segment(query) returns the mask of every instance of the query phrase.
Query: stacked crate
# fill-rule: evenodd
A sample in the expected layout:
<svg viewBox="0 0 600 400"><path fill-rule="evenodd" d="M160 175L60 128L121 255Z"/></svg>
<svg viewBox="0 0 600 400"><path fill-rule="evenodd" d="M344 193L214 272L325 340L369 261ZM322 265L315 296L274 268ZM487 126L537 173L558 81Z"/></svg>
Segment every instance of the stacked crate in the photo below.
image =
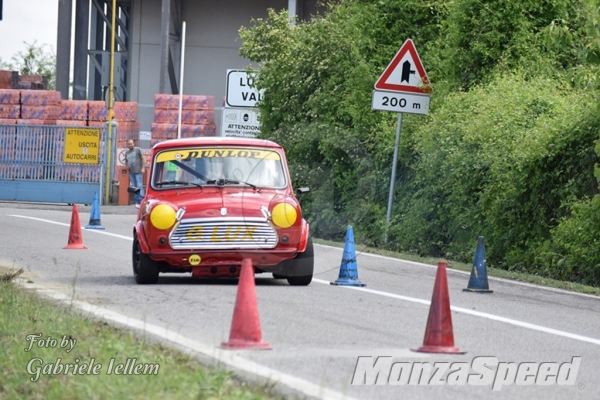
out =
<svg viewBox="0 0 600 400"><path fill-rule="evenodd" d="M0 124L16 124L16 120L20 118L20 99L21 95L19 90L7 89L0 89Z"/></svg>
<svg viewBox="0 0 600 400"><path fill-rule="evenodd" d="M104 101L98 100L89 100L88 103L88 126L97 127L104 127L108 119L108 110Z"/></svg>
<svg viewBox="0 0 600 400"><path fill-rule="evenodd" d="M19 75L18 80L17 89L45 90L48 88L48 77L39 75Z"/></svg>
<svg viewBox="0 0 600 400"><path fill-rule="evenodd" d="M57 125L64 126L69 126L82 127L87 126L88 116L88 100L62 100L60 109L59 118L56 122Z"/></svg>
<svg viewBox="0 0 600 400"><path fill-rule="evenodd" d="M214 101L214 96L198 95L183 95L182 100L181 125L181 138L186 138L206 136L216 136L216 131ZM154 121L151 125L151 146L157 143L165 140L177 138L178 134L179 106L179 95L165 94L155 94L154 99Z"/></svg>
<svg viewBox="0 0 600 400"><path fill-rule="evenodd" d="M21 105L20 114L20 118L15 122L18 124L33 125L55 125L60 113L61 96L59 92L46 90L20 90L20 101Z"/></svg>
<svg viewBox="0 0 600 400"><path fill-rule="evenodd" d="M61 104L61 109L60 118L57 122L58 125L69 126L105 127L108 120L108 110L104 101L72 100L63 100ZM114 114L113 120L117 123L117 136L115 140L117 141L117 147L125 147L124 143L129 139L139 141L140 125L137 115L138 113L138 106L137 102L115 102L113 110Z"/></svg>
<svg viewBox="0 0 600 400"><path fill-rule="evenodd" d="M18 71L4 70L0 70L0 89L10 89L19 90L23 89L40 90L46 90L48 87L48 77L40 75L20 75Z"/></svg>
<svg viewBox="0 0 600 400"><path fill-rule="evenodd" d="M140 128L140 123L138 120L138 102L115 102L114 107L114 119L117 123L117 148L126 148L126 142L130 139L134 141L135 146L139 146Z"/></svg>
<svg viewBox="0 0 600 400"><path fill-rule="evenodd" d="M14 129L6 127L0 129L0 178L17 179L53 179L74 181L98 181L98 169L74 164L57 165L50 174L42 171L39 160L62 160L64 132L56 132L58 139L53 141L52 154L46 154L50 151L44 138L50 134L42 125L55 125L67 127L105 127L108 120L108 111L104 101L72 100L62 100L58 91L19 89L0 89L0 125L15 125ZM140 124L137 118L138 106L136 102L116 102L114 108L114 120L117 124L116 135L113 139L113 147L126 147L125 143L129 138L139 144ZM34 135L23 136L17 134L17 125L31 125L30 130ZM13 81L12 75L0 74L0 83L8 80ZM101 142L100 154L104 153L104 143ZM33 77L30 83L36 83Z"/></svg>
<svg viewBox="0 0 600 400"><path fill-rule="evenodd" d="M19 81L19 73L16 71L0 70L0 89L17 89Z"/></svg>

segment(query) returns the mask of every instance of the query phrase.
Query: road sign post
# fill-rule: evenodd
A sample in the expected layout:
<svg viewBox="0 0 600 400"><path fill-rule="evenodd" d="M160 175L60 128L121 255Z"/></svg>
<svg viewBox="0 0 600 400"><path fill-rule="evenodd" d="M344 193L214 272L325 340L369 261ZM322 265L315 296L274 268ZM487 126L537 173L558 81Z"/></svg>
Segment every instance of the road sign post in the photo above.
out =
<svg viewBox="0 0 600 400"><path fill-rule="evenodd" d="M391 220L391 214L397 165L402 119L402 113L427 114L429 110L431 87L426 73L412 40L408 39L404 43L374 85L372 100L372 109L377 110L397 112L398 116L394 152L386 221L385 243L388 241L388 231Z"/></svg>
<svg viewBox="0 0 600 400"><path fill-rule="evenodd" d="M396 167L397 163L400 140L400 135L402 119L402 113L398 113L397 125L395 143L393 158L393 165L390 186L390 190L388 199L388 203L386 219L387 224L389 225L391 218L391 212L393 200L394 184L396 176ZM387 243L387 225L386 230L385 240Z"/></svg>

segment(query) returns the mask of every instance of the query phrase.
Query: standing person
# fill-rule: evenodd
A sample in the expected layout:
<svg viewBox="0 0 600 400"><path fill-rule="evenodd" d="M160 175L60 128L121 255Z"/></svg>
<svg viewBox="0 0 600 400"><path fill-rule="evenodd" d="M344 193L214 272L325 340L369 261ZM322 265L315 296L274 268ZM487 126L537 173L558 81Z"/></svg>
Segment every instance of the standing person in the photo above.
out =
<svg viewBox="0 0 600 400"><path fill-rule="evenodd" d="M145 162L143 154L140 148L134 146L133 140L129 139L127 142L127 146L129 150L125 153L125 163L129 170L130 181L130 185L140 189L139 193L135 193L134 197L136 208L139 208L142 200L144 196L143 177L145 170Z"/></svg>

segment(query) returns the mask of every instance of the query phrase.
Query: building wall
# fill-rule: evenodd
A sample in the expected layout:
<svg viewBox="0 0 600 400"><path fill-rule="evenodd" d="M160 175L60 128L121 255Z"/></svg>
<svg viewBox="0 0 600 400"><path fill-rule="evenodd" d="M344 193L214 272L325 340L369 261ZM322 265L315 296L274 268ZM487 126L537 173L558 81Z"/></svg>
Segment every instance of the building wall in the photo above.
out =
<svg viewBox="0 0 600 400"><path fill-rule="evenodd" d="M219 128L223 101L226 89L226 69L245 69L251 62L239 56L239 49L242 45L238 32L241 26L250 27L251 18L266 18L268 7L279 11L288 8L288 0L233 0L225 2L217 2L206 0L182 0L181 19L186 22L186 43L183 94L215 95L216 122ZM141 130L149 131L153 116L153 104L154 94L159 93L161 34L161 10L162 0L132 0L132 19L129 75L129 101L138 101ZM179 82L180 62L180 43L172 38L171 45L176 76ZM316 10L313 2L302 1L299 10L305 18ZM176 8L171 8L172 15L176 13ZM176 32L171 24L171 33Z"/></svg>

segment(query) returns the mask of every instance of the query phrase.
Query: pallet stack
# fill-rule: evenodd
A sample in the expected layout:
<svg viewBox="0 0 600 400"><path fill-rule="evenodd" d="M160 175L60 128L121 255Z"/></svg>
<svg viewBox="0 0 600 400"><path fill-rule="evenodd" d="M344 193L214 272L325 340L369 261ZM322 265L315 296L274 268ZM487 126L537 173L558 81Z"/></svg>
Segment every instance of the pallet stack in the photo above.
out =
<svg viewBox="0 0 600 400"><path fill-rule="evenodd" d="M104 127L108 119L108 111L104 101L72 100L62 100L59 92L44 90L28 90L0 89L0 124L56 125L80 127ZM114 109L114 120L117 124L117 141L125 141L129 139L139 140L140 124L137 118L138 102L115 102Z"/></svg>
<svg viewBox="0 0 600 400"><path fill-rule="evenodd" d="M11 89L0 89L0 124L16 124L16 120L20 118L20 91Z"/></svg>
<svg viewBox="0 0 600 400"><path fill-rule="evenodd" d="M186 138L217 135L215 120L214 96L196 95L183 95L182 100L181 127L181 138ZM151 146L159 142L170 139L178 138L179 99L179 95L165 94L155 94L154 99L154 120L151 126Z"/></svg>
<svg viewBox="0 0 600 400"><path fill-rule="evenodd" d="M21 90L21 114L17 124L34 125L54 125L59 116L60 110L61 97L60 93L56 91L40 90Z"/></svg>
<svg viewBox="0 0 600 400"><path fill-rule="evenodd" d="M0 124L20 124L43 125L54 125L59 116L61 100L60 93L55 91L39 90L0 89Z"/></svg>
<svg viewBox="0 0 600 400"><path fill-rule="evenodd" d="M0 70L0 89L18 89L19 77L19 73L16 71Z"/></svg>
<svg viewBox="0 0 600 400"><path fill-rule="evenodd" d="M72 126L104 127L108 119L108 110L104 101L72 100L63 100L61 103L61 109L60 118L57 125ZM140 123L137 116L138 106L137 102L115 102L114 107L114 120L117 124L117 141L125 141L129 139L139 140Z"/></svg>
<svg viewBox="0 0 600 400"><path fill-rule="evenodd" d="M4 70L0 70L0 89L7 89L20 90L24 89L31 90L46 90L48 87L48 77L40 75L20 75L18 71Z"/></svg>
<svg viewBox="0 0 600 400"><path fill-rule="evenodd" d="M114 119L117 123L117 148L126 148L126 142L130 139L134 141L135 146L139 146L140 129L140 123L138 120L138 102L115 102L114 107Z"/></svg>
<svg viewBox="0 0 600 400"><path fill-rule="evenodd" d="M62 100L59 91L4 88L8 82L14 87L14 74L0 74L0 125L15 125L15 130L5 130L0 135L0 179L49 179L71 181L98 181L99 169L91 167L73 164L60 165L64 150L64 132L46 130L44 125L68 127L105 127L108 120L108 111L103 101L74 100ZM114 120L117 124L116 135L113 139L113 146L126 147L125 141L132 139L139 145L140 124L137 118L138 106L136 102L116 102L114 108ZM56 161L60 163L52 167L44 167L39 163L42 159ZM16 125L28 125L27 134L19 134ZM101 143L100 153L104 154L104 143ZM115 179L119 178L115 167Z"/></svg>

